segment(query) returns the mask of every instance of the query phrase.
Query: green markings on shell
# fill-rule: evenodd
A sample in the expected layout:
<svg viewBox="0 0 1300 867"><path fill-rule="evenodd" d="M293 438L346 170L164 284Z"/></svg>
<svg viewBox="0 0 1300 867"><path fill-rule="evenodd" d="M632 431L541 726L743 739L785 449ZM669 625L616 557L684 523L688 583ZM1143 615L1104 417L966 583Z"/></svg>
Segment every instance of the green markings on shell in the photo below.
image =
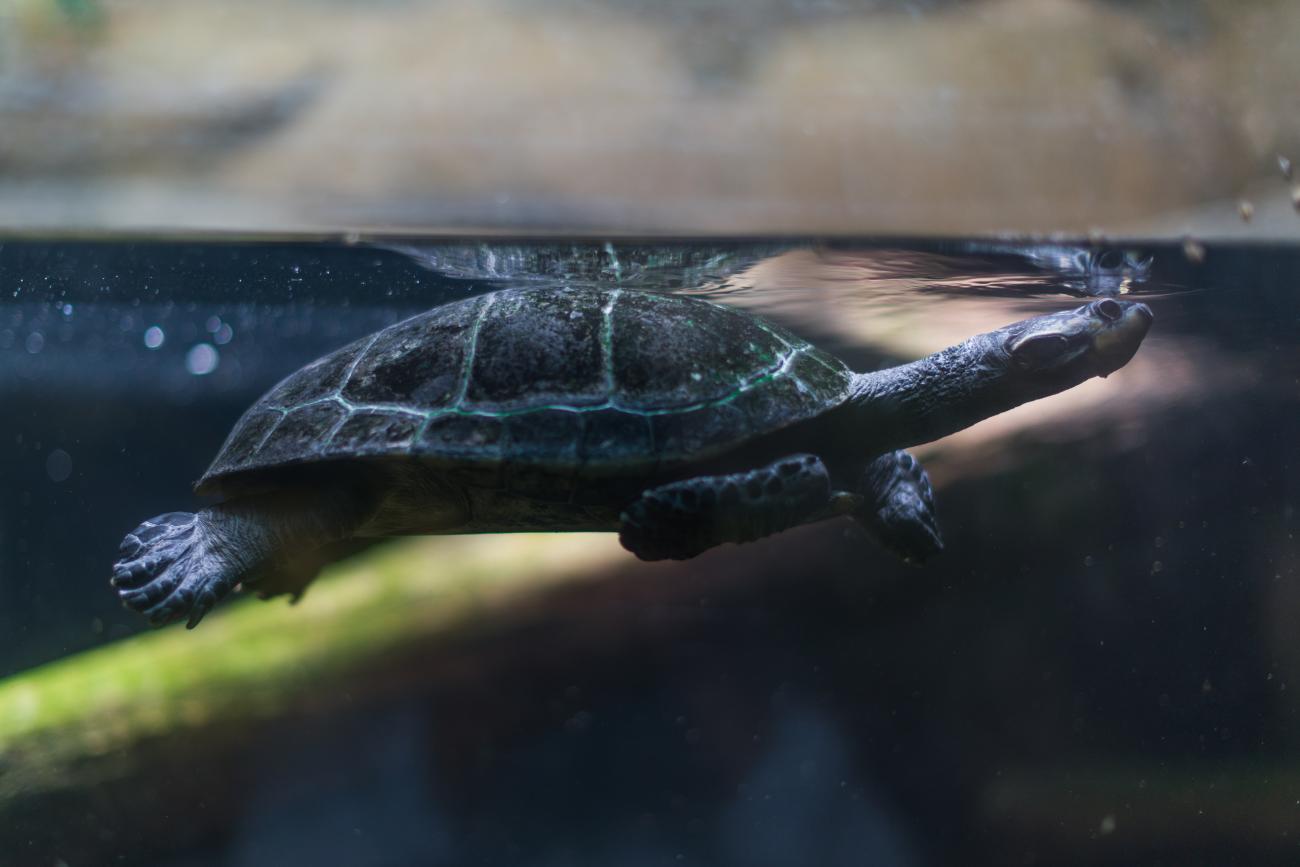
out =
<svg viewBox="0 0 1300 867"><path fill-rule="evenodd" d="M361 455L385 450L392 445L401 445L412 441L423 422L422 417L415 415L359 410L350 415L337 429L323 446L342 453Z"/></svg>
<svg viewBox="0 0 1300 867"><path fill-rule="evenodd" d="M475 313L458 379L459 384L456 394L455 405L463 404L468 394L469 384L477 352L479 334L483 323L495 299L495 294L489 294L481 299Z"/></svg>
<svg viewBox="0 0 1300 867"><path fill-rule="evenodd" d="M659 410L689 411L725 400L741 389L751 387L759 378L776 372L797 347L772 332L754 327L755 319L730 309L693 299L628 292L611 313L615 334L612 377L619 384L619 408L629 411L653 412Z"/></svg>
<svg viewBox="0 0 1300 867"><path fill-rule="evenodd" d="M578 289L506 290L435 308L354 343L288 377L247 412L230 437L203 481L284 463L371 455L416 455L445 460L552 465L627 464L715 451L819 413L844 399L851 374L843 365L803 341L745 313L695 298L633 291Z"/></svg>
<svg viewBox="0 0 1300 867"><path fill-rule="evenodd" d="M476 455L488 459L501 458L503 446L507 441L505 422L498 418L478 415L447 413L430 418L421 424L416 433L413 448L424 449L451 457L466 457Z"/></svg>
<svg viewBox="0 0 1300 867"><path fill-rule="evenodd" d="M272 390L275 400L268 405L280 409L290 409L309 402L328 394L336 393L344 384L358 363L378 338L378 333L347 346L308 365L285 379Z"/></svg>
<svg viewBox="0 0 1300 867"><path fill-rule="evenodd" d="M301 455L316 453L323 431L333 431L348 417L348 410L334 401L322 401L306 404L288 411L281 420L268 435L256 453L264 460L277 463L297 460Z"/></svg>
<svg viewBox="0 0 1300 867"><path fill-rule="evenodd" d="M575 303L569 293L555 292L501 293L491 305L471 339L469 373L466 394L453 408L469 412L499 413L540 406L571 406L576 408L607 403L610 399L600 334L605 330L603 297L587 295L584 303Z"/></svg>
<svg viewBox="0 0 1300 867"><path fill-rule="evenodd" d="M462 398L463 392L460 371L467 366L467 346L472 349L474 341L464 339L473 327L458 310L434 310L429 314L401 322L376 335L360 354L356 362L334 393L354 406L373 406L394 405L414 408L448 406ZM382 352L375 349L381 337L383 341ZM426 351L428 347L439 347L437 352Z"/></svg>

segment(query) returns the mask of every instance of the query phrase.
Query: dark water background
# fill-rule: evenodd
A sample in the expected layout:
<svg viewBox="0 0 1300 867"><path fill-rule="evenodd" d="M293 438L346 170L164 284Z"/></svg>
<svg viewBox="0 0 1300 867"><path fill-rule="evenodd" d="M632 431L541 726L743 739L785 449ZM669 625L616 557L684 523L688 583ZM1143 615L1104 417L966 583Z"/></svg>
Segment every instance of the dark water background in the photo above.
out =
<svg viewBox="0 0 1300 867"><path fill-rule="evenodd" d="M544 660L557 637L542 629L500 649L491 702L474 688L434 688L304 720L268 735L239 778L251 781L232 817L204 824L204 793L161 777L154 793L202 830L177 845L81 804L0 816L1 862L163 864L711 864L1296 863L1300 856L1299 686L1300 544L1300 246L1117 244L1068 248L948 241L701 243L131 242L8 240L0 247L0 674L15 673L143 630L106 586L119 538L143 517L195 504L189 490L242 410L282 376L347 341L438 303L521 282L601 282L704 294L780 321L861 368L890 362L979 320L988 328L1104 293L1144 299L1157 319L1131 373L1114 376L1102 399L933 454L948 553L921 570L902 568L837 521L635 573L637 582L664 583L663 628L642 640ZM617 627L627 607L594 599L589 614Z"/></svg>

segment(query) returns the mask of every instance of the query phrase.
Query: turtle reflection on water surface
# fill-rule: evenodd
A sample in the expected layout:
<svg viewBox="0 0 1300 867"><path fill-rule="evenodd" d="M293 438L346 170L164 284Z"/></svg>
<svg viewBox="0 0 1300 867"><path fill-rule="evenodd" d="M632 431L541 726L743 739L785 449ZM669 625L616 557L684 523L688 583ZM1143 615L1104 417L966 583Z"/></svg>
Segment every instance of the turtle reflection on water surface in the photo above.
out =
<svg viewBox="0 0 1300 867"><path fill-rule="evenodd" d="M170 513L150 519L126 536L111 580L124 602L157 625L185 617L191 627L238 583L264 596L301 592L324 563L374 538L407 534L537 531L618 531L623 545L642 559L689 558L723 542L745 542L830 516L850 514L884 545L908 560L921 561L941 548L928 478L920 465L901 449L949 434L995 414L1117 370L1132 358L1153 320L1146 305L1110 299L1018 322L902 366L861 374L785 330L734 309L693 298L614 289L510 289L442 306L382 330L298 370L268 392L242 416L195 490L221 501L196 513Z"/></svg>

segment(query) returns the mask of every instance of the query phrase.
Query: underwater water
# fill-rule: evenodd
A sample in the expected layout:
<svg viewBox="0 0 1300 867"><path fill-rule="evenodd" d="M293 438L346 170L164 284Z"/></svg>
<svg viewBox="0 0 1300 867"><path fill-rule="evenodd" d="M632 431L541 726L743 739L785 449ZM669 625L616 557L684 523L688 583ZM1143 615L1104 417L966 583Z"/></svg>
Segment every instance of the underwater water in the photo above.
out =
<svg viewBox="0 0 1300 867"><path fill-rule="evenodd" d="M641 242L402 239L297 241L0 240L0 864L861 864L1293 864L1300 855L1300 569L1300 246L1204 243L1026 244L947 240ZM1016 409L916 451L934 479L946 551L919 569L899 563L841 518L676 563L639 563L609 536L441 538L385 545L337 565L296 607L247 599L220 607L193 633L174 625L156 633L119 603L107 580L123 534L145 517L197 505L191 489L244 409L285 375L347 342L435 305L513 286L605 285L694 294L777 322L863 371L907 361L1016 320L1110 296L1144 301L1156 320L1135 359L1112 376Z"/></svg>

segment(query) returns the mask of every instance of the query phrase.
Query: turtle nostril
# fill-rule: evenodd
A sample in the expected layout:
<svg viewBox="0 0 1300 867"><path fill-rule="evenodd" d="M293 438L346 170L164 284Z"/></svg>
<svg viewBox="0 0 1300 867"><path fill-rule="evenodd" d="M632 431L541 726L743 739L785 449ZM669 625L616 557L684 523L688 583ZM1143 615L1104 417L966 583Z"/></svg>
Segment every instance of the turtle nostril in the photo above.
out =
<svg viewBox="0 0 1300 867"><path fill-rule="evenodd" d="M1123 316L1123 307L1117 302L1111 299L1105 299L1098 302L1094 305L1095 312L1105 319L1112 321L1117 321Z"/></svg>

